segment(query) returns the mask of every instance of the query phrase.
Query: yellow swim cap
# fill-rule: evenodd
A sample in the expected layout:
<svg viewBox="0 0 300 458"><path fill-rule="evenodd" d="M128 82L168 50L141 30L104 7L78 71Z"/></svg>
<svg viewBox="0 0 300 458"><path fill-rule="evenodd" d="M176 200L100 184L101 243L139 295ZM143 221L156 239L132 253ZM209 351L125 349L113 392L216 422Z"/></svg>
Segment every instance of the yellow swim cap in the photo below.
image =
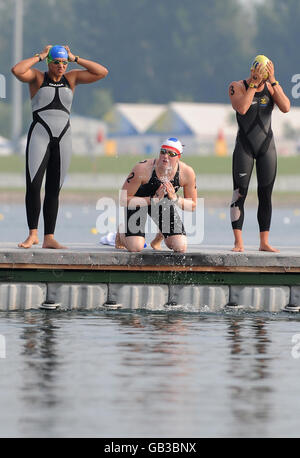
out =
<svg viewBox="0 0 300 458"><path fill-rule="evenodd" d="M262 68L264 68L266 66L269 61L269 60L266 56L262 55L257 55L254 60L251 67L251 70L255 69L259 64L262 64ZM266 79L269 77L268 73L267 71L263 73L263 78Z"/></svg>

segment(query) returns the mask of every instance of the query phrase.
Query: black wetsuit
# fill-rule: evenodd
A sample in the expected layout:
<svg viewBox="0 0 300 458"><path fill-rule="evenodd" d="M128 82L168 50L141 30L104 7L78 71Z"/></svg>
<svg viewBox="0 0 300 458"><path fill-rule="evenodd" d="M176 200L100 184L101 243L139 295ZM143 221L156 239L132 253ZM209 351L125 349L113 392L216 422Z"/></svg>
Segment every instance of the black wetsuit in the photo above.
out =
<svg viewBox="0 0 300 458"><path fill-rule="evenodd" d="M165 196L159 203L146 206L139 206L135 209L126 209L125 215L126 225L126 236L140 236L145 237L145 226L147 217L147 213L151 217L165 238L172 235L186 234L183 224L174 204ZM152 175L147 183L141 185L134 196L141 197L153 197L163 182L158 178L154 166L153 168ZM170 181L176 192L180 189L179 176L179 163L177 170L173 179Z"/></svg>
<svg viewBox="0 0 300 458"><path fill-rule="evenodd" d="M254 158L256 161L256 168L258 188L257 190L259 203L257 216L260 230L260 232L269 231L271 220L272 210L271 197L277 169L277 157L273 134L271 127L271 117L274 106L274 102L266 83L263 90L255 93L252 103L245 115L241 115L237 111L236 115L239 128L236 140L235 148L233 154L233 197L231 205L231 220L233 229L242 229L244 218L244 204L248 189L254 163ZM243 80L246 90L248 89L247 81Z"/></svg>
<svg viewBox="0 0 300 458"><path fill-rule="evenodd" d="M27 218L29 229L37 229L41 205L40 192L43 179L46 170L45 195L43 210L44 218L44 234L54 234L58 209L59 193L68 169L72 152L70 123L69 119L73 96L68 80L64 75L59 82L52 81L46 71L43 82L40 88L32 99L33 120L28 133L26 152L26 204Z"/></svg>

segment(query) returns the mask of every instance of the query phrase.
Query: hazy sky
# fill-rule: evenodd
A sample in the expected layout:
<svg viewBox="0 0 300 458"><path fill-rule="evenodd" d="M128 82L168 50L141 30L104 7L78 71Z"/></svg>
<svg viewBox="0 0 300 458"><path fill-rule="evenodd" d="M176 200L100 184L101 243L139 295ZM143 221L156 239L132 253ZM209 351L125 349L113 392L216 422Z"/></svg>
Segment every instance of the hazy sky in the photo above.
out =
<svg viewBox="0 0 300 458"><path fill-rule="evenodd" d="M264 0L238 0L243 4L247 4L250 5L248 4L262 3L266 1Z"/></svg>

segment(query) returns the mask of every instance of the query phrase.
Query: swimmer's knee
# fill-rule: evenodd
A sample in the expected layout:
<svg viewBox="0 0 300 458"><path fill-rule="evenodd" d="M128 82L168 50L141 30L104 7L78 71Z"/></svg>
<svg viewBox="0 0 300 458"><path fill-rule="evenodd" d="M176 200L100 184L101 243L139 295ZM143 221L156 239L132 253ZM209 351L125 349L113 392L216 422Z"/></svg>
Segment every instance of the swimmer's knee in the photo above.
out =
<svg viewBox="0 0 300 458"><path fill-rule="evenodd" d="M165 243L168 248L171 249L175 252L181 253L185 253L187 248L187 244L186 237L183 235L179 236L171 236L166 239L165 238Z"/></svg>
<svg viewBox="0 0 300 458"><path fill-rule="evenodd" d="M184 246L180 247L174 247L173 250L174 252L179 253L184 253L186 252L187 246Z"/></svg>
<svg viewBox="0 0 300 458"><path fill-rule="evenodd" d="M144 247L145 241L143 238L139 237L133 240L132 239L131 237L126 237L125 241L126 243L126 247L129 252L138 252L142 251ZM142 240L139 240L140 239Z"/></svg>
<svg viewBox="0 0 300 458"><path fill-rule="evenodd" d="M138 247L129 247L126 249L130 252L138 252L142 251L142 248Z"/></svg>

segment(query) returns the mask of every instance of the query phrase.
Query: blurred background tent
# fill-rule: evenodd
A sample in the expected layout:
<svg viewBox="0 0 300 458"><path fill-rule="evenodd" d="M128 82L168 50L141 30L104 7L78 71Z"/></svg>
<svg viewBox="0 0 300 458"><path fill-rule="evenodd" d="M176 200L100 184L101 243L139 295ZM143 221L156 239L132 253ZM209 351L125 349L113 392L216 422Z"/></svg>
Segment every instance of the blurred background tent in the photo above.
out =
<svg viewBox="0 0 300 458"><path fill-rule="evenodd" d="M175 136L180 138L185 146L184 153L188 155L195 154L205 155L212 154L214 150L214 146L218 133L222 131L227 142L231 145L234 143L237 129L231 118L232 109L230 105L226 104L178 102L169 103L165 112L152 125L148 131L149 133L158 134L165 137L170 133Z"/></svg>

